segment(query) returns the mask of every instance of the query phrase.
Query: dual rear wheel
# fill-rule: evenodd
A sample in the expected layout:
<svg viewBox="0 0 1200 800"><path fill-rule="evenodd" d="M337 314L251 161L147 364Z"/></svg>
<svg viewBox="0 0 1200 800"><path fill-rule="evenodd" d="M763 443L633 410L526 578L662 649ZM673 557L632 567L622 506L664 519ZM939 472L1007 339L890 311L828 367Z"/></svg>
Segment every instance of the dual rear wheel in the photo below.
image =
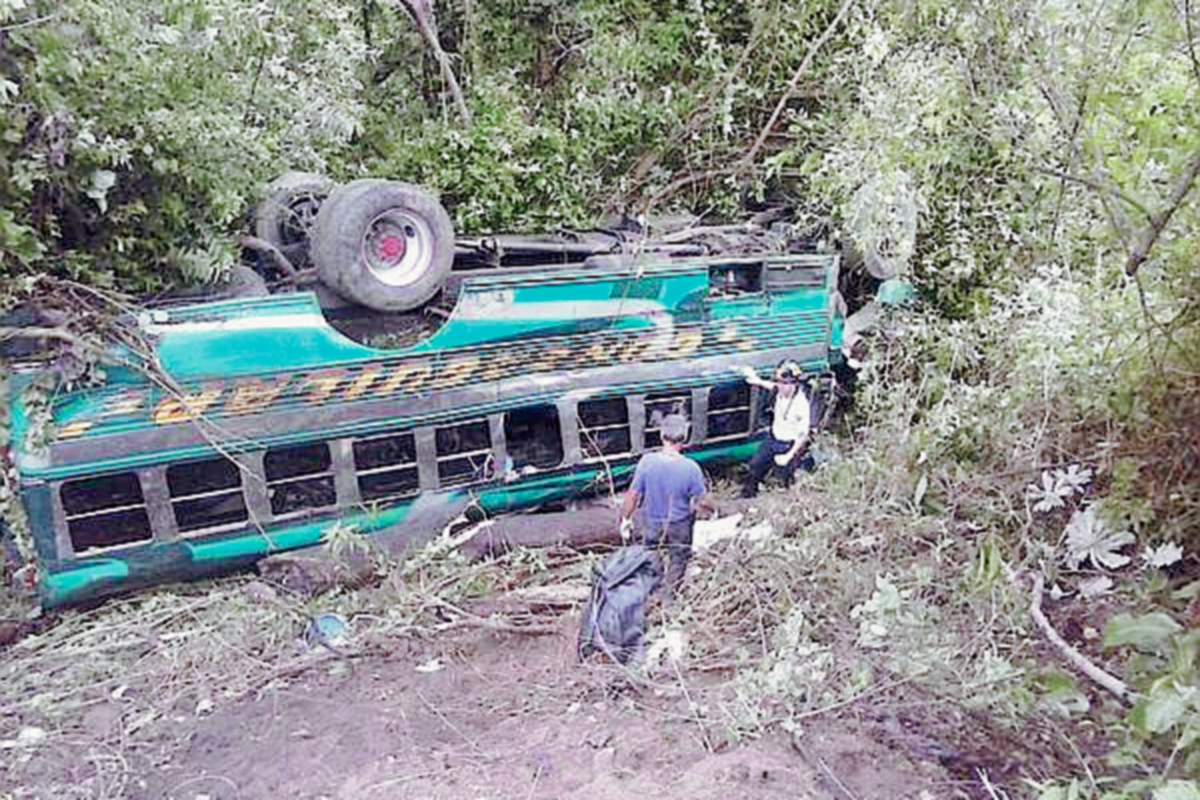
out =
<svg viewBox="0 0 1200 800"><path fill-rule="evenodd" d="M321 282L349 301L380 311L403 312L423 305L440 290L454 262L454 233L450 218L437 199L419 187L396 181L365 179L338 186L312 173L288 173L272 183L256 214L256 234L280 249L295 263L312 263Z"/></svg>

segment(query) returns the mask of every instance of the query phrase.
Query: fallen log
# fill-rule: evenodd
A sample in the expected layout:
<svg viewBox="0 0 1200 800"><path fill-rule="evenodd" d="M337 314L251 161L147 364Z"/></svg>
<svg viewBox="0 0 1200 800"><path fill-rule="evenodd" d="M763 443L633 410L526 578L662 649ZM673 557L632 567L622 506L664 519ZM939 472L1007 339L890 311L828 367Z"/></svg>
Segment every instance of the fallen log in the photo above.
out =
<svg viewBox="0 0 1200 800"><path fill-rule="evenodd" d="M603 500L559 512L524 514L500 517L481 523L475 531L464 535L459 548L463 555L474 560L497 555L519 547L536 548L563 545L578 549L586 549L606 545L621 545L618 510ZM739 499L723 499L720 504L720 514L741 514L754 501Z"/></svg>
<svg viewBox="0 0 1200 800"><path fill-rule="evenodd" d="M615 545L621 542L618 527L618 511L609 504L595 503L564 511L514 515L495 518L480 524L475 532L460 545L460 553L473 560L498 555L519 547L537 548L564 545L579 549L585 549L607 544Z"/></svg>

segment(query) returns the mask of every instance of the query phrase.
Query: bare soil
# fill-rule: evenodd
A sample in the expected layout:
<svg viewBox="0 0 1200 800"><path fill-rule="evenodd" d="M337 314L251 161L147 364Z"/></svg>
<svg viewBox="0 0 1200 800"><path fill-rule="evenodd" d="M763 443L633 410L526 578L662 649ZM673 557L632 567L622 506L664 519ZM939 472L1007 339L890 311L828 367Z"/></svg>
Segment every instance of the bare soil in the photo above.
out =
<svg viewBox="0 0 1200 800"><path fill-rule="evenodd" d="M968 797L968 791L933 760L912 759L903 743L881 741L853 710L813 721L800 737L780 733L732 742L713 712L728 684L716 676L682 672L638 680L611 665L576 662L577 611L561 614L552 633L537 636L470 629L431 641L405 640L389 652L351 659L332 654L307 673L274 681L251 696L201 702L182 696L173 712L138 727L123 719L119 700L90 706L73 728L38 750L18 769L0 773L0 787L14 797L44 797L39 787L70 785L75 774L80 796L222 800L261 798L729 798L902 799Z"/></svg>

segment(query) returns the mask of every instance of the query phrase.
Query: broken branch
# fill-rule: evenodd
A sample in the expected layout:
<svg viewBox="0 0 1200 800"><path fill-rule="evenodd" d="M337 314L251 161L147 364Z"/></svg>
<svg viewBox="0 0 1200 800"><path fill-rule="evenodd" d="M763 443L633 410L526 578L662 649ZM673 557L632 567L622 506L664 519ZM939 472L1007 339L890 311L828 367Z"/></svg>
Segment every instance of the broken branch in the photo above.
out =
<svg viewBox="0 0 1200 800"><path fill-rule="evenodd" d="M853 5L853 0L844 0L836 16L817 39L811 45L804 59L794 73L785 92L779 101L771 116L751 148L742 159L737 167L739 173L749 168L753 163L766 140L774 128L787 105L795 94L800 80L809 70L816 54L832 36Z"/></svg>
<svg viewBox="0 0 1200 800"><path fill-rule="evenodd" d="M468 125L472 119L465 101L463 93L452 68L449 57L442 48L440 44L434 12L428 0L401 0L401 4L417 26L418 30L435 56L444 80L447 84L463 124Z"/></svg>
<svg viewBox="0 0 1200 800"><path fill-rule="evenodd" d="M1130 704L1130 691L1125 683L1094 664L1061 637L1045 616L1041 609L1044 581L1041 574L1035 574L1031 600L1031 615L1038 626L1054 646L1066 659L1070 665L1115 696L1124 704Z"/></svg>
<svg viewBox="0 0 1200 800"><path fill-rule="evenodd" d="M1125 271L1127 275L1133 276L1148 257L1149 253L1169 220L1182 204L1200 173L1200 150L1191 157L1183 173L1179 175L1164 208L1158 213L1150 215L1149 225L1130 254L1126 264Z"/></svg>
<svg viewBox="0 0 1200 800"><path fill-rule="evenodd" d="M266 240L253 236L242 234L237 237L236 242L238 246L255 251L263 255L290 278L295 278L299 272L286 256L276 247Z"/></svg>

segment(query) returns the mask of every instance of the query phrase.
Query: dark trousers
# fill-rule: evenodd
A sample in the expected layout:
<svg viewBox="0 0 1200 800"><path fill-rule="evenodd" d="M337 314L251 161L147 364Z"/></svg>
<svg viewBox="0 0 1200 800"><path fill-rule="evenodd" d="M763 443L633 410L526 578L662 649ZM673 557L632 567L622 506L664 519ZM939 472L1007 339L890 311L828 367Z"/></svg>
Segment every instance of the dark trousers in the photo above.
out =
<svg viewBox="0 0 1200 800"><path fill-rule="evenodd" d="M643 543L649 548L657 550L667 563L665 574L665 585L669 588L673 588L683 576L692 553L694 516L690 516L686 519L652 527L643 526L642 533Z"/></svg>
<svg viewBox="0 0 1200 800"><path fill-rule="evenodd" d="M789 450L793 443L781 441L768 434L761 444L749 463L749 472L742 490L742 497L753 497L757 495L759 485L773 469L777 469L786 485L790 485L796 470L803 459L807 448L802 448L787 465L780 467L774 461L775 456Z"/></svg>

